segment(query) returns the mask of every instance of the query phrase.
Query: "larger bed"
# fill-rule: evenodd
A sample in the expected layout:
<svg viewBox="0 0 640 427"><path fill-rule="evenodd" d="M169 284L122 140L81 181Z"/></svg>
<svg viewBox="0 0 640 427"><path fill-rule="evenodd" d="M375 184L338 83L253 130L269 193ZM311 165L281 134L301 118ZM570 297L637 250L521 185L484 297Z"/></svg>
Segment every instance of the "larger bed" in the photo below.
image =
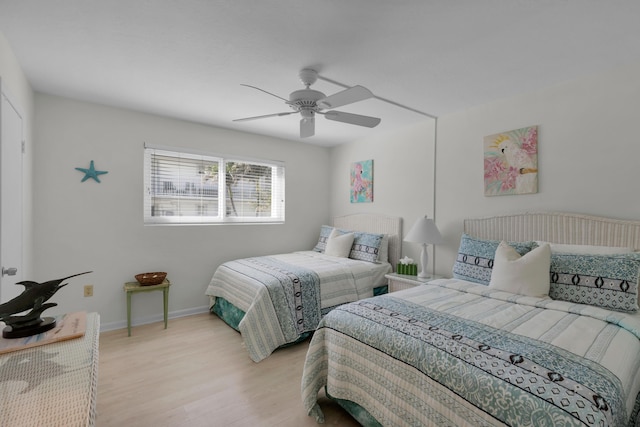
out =
<svg viewBox="0 0 640 427"><path fill-rule="evenodd" d="M367 213L334 217L333 226L321 226L317 247L311 250L228 261L217 268L206 291L210 299L210 310L232 327L240 332L251 359L258 362L269 356L276 348L304 340L315 330L322 316L339 305L386 292L385 274L391 272L400 255L401 218ZM355 240L349 244L344 256L328 256L324 250L331 232L334 228L344 235L355 235Z"/></svg>
<svg viewBox="0 0 640 427"><path fill-rule="evenodd" d="M343 406L363 425L409 426L615 426L638 425L640 381L640 316L637 311L639 254L631 252L640 247L640 221L623 221L582 215L547 213L531 213L466 220L452 279L440 279L423 286L343 305L323 318L310 343L303 374L302 396L305 409L321 423L323 416L317 399L320 389ZM547 296L532 296L495 287L491 277L499 274L497 248L503 239L513 246L529 245L521 259L532 260L528 253L542 253L549 247L550 259L546 276L550 282ZM542 241L557 243L547 247Z"/></svg>

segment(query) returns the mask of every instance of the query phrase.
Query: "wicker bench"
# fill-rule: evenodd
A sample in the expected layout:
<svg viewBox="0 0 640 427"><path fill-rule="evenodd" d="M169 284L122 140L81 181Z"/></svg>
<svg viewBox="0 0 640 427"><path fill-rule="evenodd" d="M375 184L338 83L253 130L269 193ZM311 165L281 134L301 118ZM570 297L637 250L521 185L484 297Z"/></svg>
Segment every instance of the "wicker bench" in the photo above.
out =
<svg viewBox="0 0 640 427"><path fill-rule="evenodd" d="M20 350L0 355L0 426L95 426L98 368L99 314L89 312L86 317L86 333L81 337Z"/></svg>

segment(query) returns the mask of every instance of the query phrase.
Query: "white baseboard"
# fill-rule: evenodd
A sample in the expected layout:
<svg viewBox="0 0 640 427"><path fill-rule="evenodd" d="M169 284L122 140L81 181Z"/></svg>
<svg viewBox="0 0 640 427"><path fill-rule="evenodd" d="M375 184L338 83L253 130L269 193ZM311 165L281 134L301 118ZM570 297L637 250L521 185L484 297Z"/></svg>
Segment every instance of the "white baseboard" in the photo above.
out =
<svg viewBox="0 0 640 427"><path fill-rule="evenodd" d="M208 312L209 310L208 306L202 306L188 309L169 312L167 317L170 319L188 316ZM165 320L163 314L156 315L140 318L132 318L132 326L137 326L150 323L161 322ZM100 332L104 332L114 330L127 328L127 323L126 320L120 321L105 323L101 323L100 328Z"/></svg>

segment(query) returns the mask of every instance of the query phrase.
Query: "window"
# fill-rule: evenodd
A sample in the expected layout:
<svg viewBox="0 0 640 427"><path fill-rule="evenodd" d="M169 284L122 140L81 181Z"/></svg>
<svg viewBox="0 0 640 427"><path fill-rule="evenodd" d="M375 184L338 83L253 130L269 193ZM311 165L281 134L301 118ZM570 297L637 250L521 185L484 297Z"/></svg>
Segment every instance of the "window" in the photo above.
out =
<svg viewBox="0 0 640 427"><path fill-rule="evenodd" d="M234 157L201 153L181 149L161 148L145 146L144 153L144 224L192 224L215 223L271 223L284 221L284 165L280 162L238 158Z"/></svg>

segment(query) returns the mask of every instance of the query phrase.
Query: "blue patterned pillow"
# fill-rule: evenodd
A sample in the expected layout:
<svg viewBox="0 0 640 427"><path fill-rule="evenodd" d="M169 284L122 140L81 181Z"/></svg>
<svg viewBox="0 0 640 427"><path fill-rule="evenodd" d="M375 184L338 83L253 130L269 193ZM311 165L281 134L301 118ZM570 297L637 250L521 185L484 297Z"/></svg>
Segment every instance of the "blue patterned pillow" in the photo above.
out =
<svg viewBox="0 0 640 427"><path fill-rule="evenodd" d="M362 232L354 232L354 241L349 256L352 259L373 262L377 262L381 246L384 236L383 234L368 233ZM342 234L351 232L353 231L339 230Z"/></svg>
<svg viewBox="0 0 640 427"><path fill-rule="evenodd" d="M500 241L480 239L464 234L462 235L460 244L456 260L453 267L453 277L485 285L489 285L494 261L495 253ZM524 255L537 246L534 242L508 242L520 255Z"/></svg>
<svg viewBox="0 0 640 427"><path fill-rule="evenodd" d="M377 262L384 236L384 234L380 234L360 232L356 232L349 230L337 229L341 234L354 233L354 241L351 250L349 254L349 258L357 260L361 260L371 262ZM326 248L327 241L334 227L322 224L319 238L317 243L313 250L317 252L324 253Z"/></svg>
<svg viewBox="0 0 640 427"><path fill-rule="evenodd" d="M326 246L327 241L334 227L333 227L326 225L322 225L321 228L319 237L318 241L316 245L313 249L313 251L324 253Z"/></svg>
<svg viewBox="0 0 640 427"><path fill-rule="evenodd" d="M640 254L634 253L619 255L591 255L555 253L551 255L550 287L549 296L554 299L596 306L604 308L622 311L638 311L638 281L640 269Z"/></svg>

